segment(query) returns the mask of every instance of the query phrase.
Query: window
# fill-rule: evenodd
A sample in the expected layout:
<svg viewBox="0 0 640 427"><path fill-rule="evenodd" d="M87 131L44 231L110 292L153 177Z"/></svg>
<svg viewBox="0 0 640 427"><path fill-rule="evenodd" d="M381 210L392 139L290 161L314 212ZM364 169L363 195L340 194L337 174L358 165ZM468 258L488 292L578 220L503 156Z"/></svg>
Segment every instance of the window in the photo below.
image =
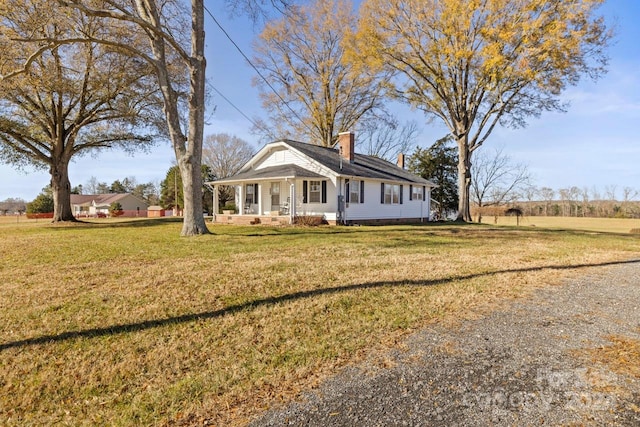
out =
<svg viewBox="0 0 640 427"><path fill-rule="evenodd" d="M393 185L392 188L392 204L399 204L400 202L400 186L398 185Z"/></svg>
<svg viewBox="0 0 640 427"><path fill-rule="evenodd" d="M257 204L258 202L258 184L247 184L245 187L245 205Z"/></svg>
<svg viewBox="0 0 640 427"><path fill-rule="evenodd" d="M320 203L321 197L321 182L319 181L309 181L309 203Z"/></svg>
<svg viewBox="0 0 640 427"><path fill-rule="evenodd" d="M383 203L386 204L391 204L392 202L392 185L384 185L384 199Z"/></svg>
<svg viewBox="0 0 640 427"><path fill-rule="evenodd" d="M364 181L354 180L346 180L347 188L346 201L349 203L364 203Z"/></svg>
<svg viewBox="0 0 640 427"><path fill-rule="evenodd" d="M272 182L270 191L271 197L271 210L275 210L279 209L280 201L280 183L278 182Z"/></svg>
<svg viewBox="0 0 640 427"><path fill-rule="evenodd" d="M302 184L302 191L303 203L327 203L327 180L317 181L310 181L304 180Z"/></svg>
<svg viewBox="0 0 640 427"><path fill-rule="evenodd" d="M389 184L381 183L381 203L386 204L403 204L403 194L402 196L403 189L403 185L393 184Z"/></svg>
<svg viewBox="0 0 640 427"><path fill-rule="evenodd" d="M412 184L410 194L411 200L422 201L423 199L424 187L418 186L413 186Z"/></svg>

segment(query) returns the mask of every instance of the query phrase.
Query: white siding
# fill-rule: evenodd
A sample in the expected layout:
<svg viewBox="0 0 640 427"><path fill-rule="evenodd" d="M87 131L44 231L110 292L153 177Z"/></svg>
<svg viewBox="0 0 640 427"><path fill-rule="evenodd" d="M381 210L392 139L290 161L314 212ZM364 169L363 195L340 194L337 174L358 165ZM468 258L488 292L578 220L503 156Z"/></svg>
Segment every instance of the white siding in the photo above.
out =
<svg viewBox="0 0 640 427"><path fill-rule="evenodd" d="M327 168L314 161L307 157L289 149L282 147L278 147L278 149L267 154L264 158L257 162L254 168L257 170L268 167L285 165L288 164L293 164L320 175L325 176L335 181L334 173Z"/></svg>
<svg viewBox="0 0 640 427"><path fill-rule="evenodd" d="M328 220L336 220L337 204L336 185L331 179L312 178L314 179L300 179L296 180L296 215L323 215ZM303 203L303 181L320 181L324 180L327 182L326 197L326 203Z"/></svg>
<svg viewBox="0 0 640 427"><path fill-rule="evenodd" d="M426 200L422 201L416 200L409 200L409 184L403 184L402 189L402 204L385 204L381 203L381 181L365 181L364 190L364 203L349 203L346 209L345 215L347 221L378 219L410 219L423 218L428 221L430 209L429 203L430 197L430 191L428 186L426 190Z"/></svg>
<svg viewBox="0 0 640 427"><path fill-rule="evenodd" d="M279 149L271 152L260 161L255 167L256 171L257 170L268 167L279 166L285 164L299 164L293 152L289 150L283 148L279 148Z"/></svg>

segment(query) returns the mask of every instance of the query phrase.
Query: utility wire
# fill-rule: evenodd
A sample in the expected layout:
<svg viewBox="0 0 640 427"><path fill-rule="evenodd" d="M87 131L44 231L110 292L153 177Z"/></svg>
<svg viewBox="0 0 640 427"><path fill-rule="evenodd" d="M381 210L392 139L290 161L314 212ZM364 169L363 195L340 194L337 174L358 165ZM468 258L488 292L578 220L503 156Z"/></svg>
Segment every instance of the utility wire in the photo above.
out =
<svg viewBox="0 0 640 427"><path fill-rule="evenodd" d="M255 128L260 128L268 133L269 131L261 125L257 123L249 117L232 102L220 91L214 86L210 84L209 86L222 98L229 104L252 124Z"/></svg>
<svg viewBox="0 0 640 427"><path fill-rule="evenodd" d="M311 134L313 133L307 124L302 119L295 110L292 109L288 102L283 99L282 97L260 71L252 62L222 26L209 9L204 5L205 10L214 22L236 49L264 82L292 113L307 129ZM244 113L240 113L244 116L247 117ZM220 93L215 88L213 89ZM222 94L221 96L226 99ZM238 111L238 108L234 106ZM255 124L251 119L251 122Z"/></svg>

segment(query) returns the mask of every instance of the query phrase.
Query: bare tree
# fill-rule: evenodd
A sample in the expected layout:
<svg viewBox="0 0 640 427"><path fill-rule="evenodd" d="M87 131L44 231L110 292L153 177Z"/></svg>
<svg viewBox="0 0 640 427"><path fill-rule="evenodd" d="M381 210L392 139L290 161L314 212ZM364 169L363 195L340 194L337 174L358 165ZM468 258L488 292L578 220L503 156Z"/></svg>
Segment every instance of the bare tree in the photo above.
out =
<svg viewBox="0 0 640 427"><path fill-rule="evenodd" d="M596 217L600 217L604 216L604 209L602 201L602 195L599 190L596 186L593 186L590 191L591 193L591 200L594 202L596 210Z"/></svg>
<svg viewBox="0 0 640 427"><path fill-rule="evenodd" d="M590 213L591 208L589 202L589 196L590 192L588 188L584 186L581 190L582 210L582 216L584 217L591 216L591 211Z"/></svg>
<svg viewBox="0 0 640 427"><path fill-rule="evenodd" d="M205 102L204 11L204 0L191 0L189 15L181 0L156 1L152 0L140 0L133 2L126 0L104 0L97 2L90 0L56 0L62 5L99 20L105 27L125 25L129 33L113 37L107 34L85 35L71 39L51 40L56 43L69 43L88 42L102 44L120 49L153 67L162 98L167 131L183 178L184 202L184 219L181 235L185 236L209 233L203 218L201 165ZM147 44L129 44L127 34L143 37ZM181 108L183 101L187 109L187 118L182 117ZM185 37L185 28L190 28L189 38Z"/></svg>
<svg viewBox="0 0 640 427"><path fill-rule="evenodd" d="M601 0L568 1L510 0L461 1L457 0L368 0L363 2L358 39L358 49L353 58L366 58L369 66L392 70L404 78L390 80L398 97L432 117L442 120L456 140L459 152L458 178L459 192L459 220L470 221L469 199L471 180L471 155L486 141L497 124L519 127L525 126L527 117L537 117L544 111L562 110L566 108L558 96L569 85L576 84L582 76L596 77L605 71L607 59L604 51L611 36L602 20L595 14Z"/></svg>
<svg viewBox="0 0 640 427"><path fill-rule="evenodd" d="M358 138L356 143L360 152L394 162L397 158L399 154L406 154L410 149L416 145L416 139L419 132L415 122L408 122L403 125L399 125L395 120L390 122L386 121L371 120L364 124L358 128Z"/></svg>
<svg viewBox="0 0 640 427"><path fill-rule="evenodd" d="M562 188L558 190L558 194L561 202L562 210L561 216L570 216L570 202L569 204L570 199L569 192L570 192L568 188Z"/></svg>
<svg viewBox="0 0 640 427"><path fill-rule="evenodd" d="M531 184L524 187L522 191L523 195L526 199L528 203L527 204L527 213L530 217L533 213L532 210L534 202L539 193L539 189L534 185Z"/></svg>
<svg viewBox="0 0 640 427"><path fill-rule="evenodd" d="M349 34L356 20L351 3L347 0L317 0L310 4L292 9L285 17L268 23L255 43L256 55L253 62L268 81L255 79L255 84L260 88L263 107L268 112L270 120L269 127L275 129L272 133L284 137L307 140L314 145L333 146L339 132L353 130L360 121L377 114L379 120L388 120L383 110L383 82L379 75L371 74L368 69L356 66L345 58L345 53L348 48Z"/></svg>
<svg viewBox="0 0 640 427"><path fill-rule="evenodd" d="M637 198L639 194L638 190L628 186L624 186L622 190L623 197L622 201L622 205L623 213L626 217L635 217L634 206L632 201Z"/></svg>
<svg viewBox="0 0 640 427"><path fill-rule="evenodd" d="M474 164L474 173L471 180L471 198L478 208L478 223L482 218L482 208L490 206L497 207L517 199L520 191L530 185L531 177L526 164L512 163L510 156L504 154L502 149L497 149L489 153L481 152L477 154Z"/></svg>
<svg viewBox="0 0 640 427"><path fill-rule="evenodd" d="M132 34L143 34L148 43L145 48L129 46L123 33L120 38L90 37L85 40L119 47L153 66L162 95L167 129L183 180L184 206L184 218L181 236L209 233L203 218L203 185L201 168L205 102L205 64L204 0L190 0L190 8L186 8L183 0L102 0L98 3L92 0L56 0L61 4L81 11L86 15L101 19L107 26L125 22ZM234 0L227 3L239 10L249 11L256 16L262 14L267 5L285 8L289 2L285 0ZM187 117L183 119L181 112L183 103L187 111Z"/></svg>
<svg viewBox="0 0 640 427"><path fill-rule="evenodd" d="M254 153L253 147L247 142L241 138L224 133L207 135L204 142L203 149L203 164L208 165L212 173L217 179L224 178L231 176L238 172L242 166L250 160ZM234 199L233 189L228 186L220 186L218 196L221 204Z"/></svg>
<svg viewBox="0 0 640 427"><path fill-rule="evenodd" d="M555 198L555 190L549 187L542 187L540 190L540 194L544 201L545 203L544 207L545 205L544 215L547 216L549 215L549 208L551 204Z"/></svg>
<svg viewBox="0 0 640 427"><path fill-rule="evenodd" d="M577 186L573 186L568 189L568 195L570 203L569 215L571 216L571 208L573 208L573 212L574 216L578 217L578 203L580 196L580 190Z"/></svg>

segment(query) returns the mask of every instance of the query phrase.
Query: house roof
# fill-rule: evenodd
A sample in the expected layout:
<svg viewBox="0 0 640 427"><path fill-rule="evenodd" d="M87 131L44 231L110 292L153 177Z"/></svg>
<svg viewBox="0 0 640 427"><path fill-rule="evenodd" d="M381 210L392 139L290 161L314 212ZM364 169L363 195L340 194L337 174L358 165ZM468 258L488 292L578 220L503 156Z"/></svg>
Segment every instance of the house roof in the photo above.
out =
<svg viewBox="0 0 640 427"><path fill-rule="evenodd" d="M228 178L215 181L218 184L223 184L226 182L231 182L251 180L258 180L278 178L323 178L323 176L317 173L308 170L297 165L288 164L263 168L257 170L251 169Z"/></svg>
<svg viewBox="0 0 640 427"><path fill-rule="evenodd" d="M404 169L403 169L392 163L374 156L354 153L354 160L352 163L342 157L336 149L330 148L289 140L285 140L284 142L293 148L318 161L338 175L347 176L353 176L383 180L400 181L406 181L434 186L431 182Z"/></svg>
<svg viewBox="0 0 640 427"><path fill-rule="evenodd" d="M93 202L97 206L109 206L111 203L118 202L129 196L136 197L128 193L110 193L108 194L85 195L71 194L71 204L73 205L86 206L90 206Z"/></svg>
<svg viewBox="0 0 640 427"><path fill-rule="evenodd" d="M270 145L283 144L314 160L337 175L347 177L359 177L386 181L405 182L420 184L435 187L436 185L429 181L407 171L388 161L372 156L355 153L353 163L342 157L338 150L291 140L283 140L270 143L265 148ZM250 161L237 175L214 182L220 184L250 180L290 177L306 177L311 178L324 177L319 174L296 165L289 164L254 170L249 166L254 162Z"/></svg>

